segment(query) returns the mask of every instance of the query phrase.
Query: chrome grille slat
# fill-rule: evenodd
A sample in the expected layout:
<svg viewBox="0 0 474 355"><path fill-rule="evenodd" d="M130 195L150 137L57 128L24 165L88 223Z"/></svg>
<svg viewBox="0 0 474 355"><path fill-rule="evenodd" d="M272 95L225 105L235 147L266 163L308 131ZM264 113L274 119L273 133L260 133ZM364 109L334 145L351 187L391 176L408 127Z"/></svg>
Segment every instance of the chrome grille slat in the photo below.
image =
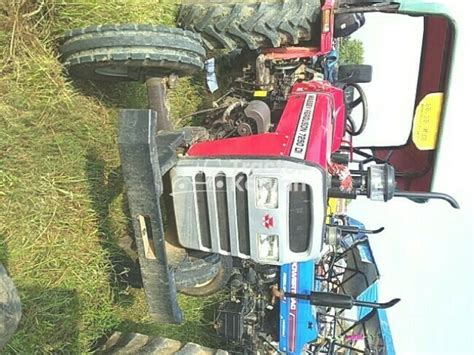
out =
<svg viewBox="0 0 474 355"><path fill-rule="evenodd" d="M237 191L237 185L239 188L243 188L245 184L240 180L239 176L243 176L245 179L245 183L248 183L248 175L241 172L239 172L234 175L234 180L236 184L234 191L236 195L236 211L238 235L238 247L240 254L251 256L251 250L252 250L249 231L250 223L250 218L249 211L250 213L249 202L249 191L248 187L244 192Z"/></svg>
<svg viewBox="0 0 474 355"><path fill-rule="evenodd" d="M237 218L237 210L235 188L235 177L227 177L227 201L228 207L229 225L229 229L231 248L231 254L236 255L240 254L239 247L238 231Z"/></svg>
<svg viewBox="0 0 474 355"><path fill-rule="evenodd" d="M195 196L195 213L197 217L198 225L199 240L201 245L208 250L210 250L212 246L211 225L209 218L209 207L207 191L207 178L205 174L200 172L193 177L194 184L193 188L193 192Z"/></svg>
<svg viewBox="0 0 474 355"><path fill-rule="evenodd" d="M216 195L217 214L218 220L218 228L219 234L220 248L223 253L230 253L231 251L230 241L229 222L229 211L227 197L227 179L226 174L220 173L216 175L214 180Z"/></svg>
<svg viewBox="0 0 474 355"><path fill-rule="evenodd" d="M211 241L211 247L212 251L217 253L221 252L220 243L218 224L218 217L216 197L215 180L215 176L206 176L206 187L208 207Z"/></svg>
<svg viewBox="0 0 474 355"><path fill-rule="evenodd" d="M247 252L240 250L239 243L239 236L244 236L248 239L248 223L246 230L239 231L237 214L239 209L246 210L244 206L238 206L236 196L236 177L239 173L232 176L226 175L227 209L224 213L227 213L229 223L230 251L224 250L221 245L221 237L226 237L220 235L219 223L223 222L219 217L219 213L218 209L221 207L217 205L216 186L216 177L219 175L207 175L206 180L207 208L209 220L209 227L211 238L211 250L216 253L236 255L246 258L250 258L250 250ZM247 244L250 245L250 240L247 239ZM196 214L200 213L196 210Z"/></svg>

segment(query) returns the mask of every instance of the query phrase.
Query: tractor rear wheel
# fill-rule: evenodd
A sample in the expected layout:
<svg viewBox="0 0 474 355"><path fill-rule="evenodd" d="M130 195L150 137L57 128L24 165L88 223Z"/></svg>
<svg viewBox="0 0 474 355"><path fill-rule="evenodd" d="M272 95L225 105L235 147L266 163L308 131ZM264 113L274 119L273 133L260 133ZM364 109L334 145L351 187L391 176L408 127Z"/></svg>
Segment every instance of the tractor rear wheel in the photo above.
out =
<svg viewBox="0 0 474 355"><path fill-rule="evenodd" d="M206 53L199 35L189 31L161 26L149 25L126 24L122 25L102 25L72 30L66 35L60 50L62 61L71 75L82 79L95 80L130 81L134 80L143 81L148 77L160 77L172 74L181 75L188 75L198 70L203 69Z"/></svg>
<svg viewBox="0 0 474 355"><path fill-rule="evenodd" d="M278 47L288 45L295 45L303 41L308 41L316 38L317 30L320 17L320 2L312 0L281 0L277 1L265 0L251 0L244 3L235 1L223 2L204 1L188 5L182 5L177 25L185 29L200 33L207 48L211 50L218 48L224 48L230 50L237 48L247 48L251 50L267 47Z"/></svg>
<svg viewBox="0 0 474 355"><path fill-rule="evenodd" d="M21 303L16 289L12 281L2 264L0 264L0 352L16 330L21 317Z"/></svg>

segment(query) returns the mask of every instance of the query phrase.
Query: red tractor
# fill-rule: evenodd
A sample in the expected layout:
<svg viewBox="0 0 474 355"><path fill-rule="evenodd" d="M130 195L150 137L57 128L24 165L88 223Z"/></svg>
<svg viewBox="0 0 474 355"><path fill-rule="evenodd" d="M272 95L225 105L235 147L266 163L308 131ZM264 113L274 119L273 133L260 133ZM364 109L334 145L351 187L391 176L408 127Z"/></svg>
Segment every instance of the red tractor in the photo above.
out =
<svg viewBox="0 0 474 355"><path fill-rule="evenodd" d="M362 11L396 12L398 5L380 1L325 1L320 7L308 0L250 4L184 5L178 22L185 30L148 25L105 25L70 31L61 49L65 65L73 75L96 80L145 80L152 110L122 110L119 119L119 148L144 285L152 316L159 321L180 323L183 317L175 296L178 291L193 295L205 295L220 289L230 279L233 263L251 263L264 274L272 274L275 266L320 259L325 245L338 239L338 229L326 224L328 198L353 199L361 195L377 201L388 201L394 197L405 197L425 201L431 198L441 198L458 207L453 197L428 191L401 191L396 188L397 180L407 177L404 172L396 173L392 165L378 155L353 147L351 136L362 134L368 118L367 99L359 82L370 82L370 66L339 66L338 80L330 79L328 61L335 44L334 35L348 35L364 23ZM175 74L185 75L203 69L206 53L203 44L211 51L214 47L242 48L234 67L240 66L240 73L225 95L215 101L215 106L195 114L201 118L200 125L174 130L168 116L165 99L169 76ZM359 105L363 118L357 121L350 115ZM354 169L355 157L364 157Z"/></svg>

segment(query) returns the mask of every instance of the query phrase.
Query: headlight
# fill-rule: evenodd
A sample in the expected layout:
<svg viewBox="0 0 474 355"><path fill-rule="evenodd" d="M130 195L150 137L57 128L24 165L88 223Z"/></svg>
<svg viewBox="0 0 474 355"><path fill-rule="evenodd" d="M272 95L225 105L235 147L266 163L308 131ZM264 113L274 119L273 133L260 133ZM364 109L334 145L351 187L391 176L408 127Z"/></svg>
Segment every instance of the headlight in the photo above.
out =
<svg viewBox="0 0 474 355"><path fill-rule="evenodd" d="M278 235L268 235L258 234L258 255L260 260L265 260L278 261L279 257L278 240Z"/></svg>
<svg viewBox="0 0 474 355"><path fill-rule="evenodd" d="M371 200L378 201L387 201L393 198L394 193L395 189L395 172L393 167L387 164L382 165L374 165L368 168L368 180L369 184L368 191L369 192L368 196Z"/></svg>
<svg viewBox="0 0 474 355"><path fill-rule="evenodd" d="M274 209L278 208L278 178L260 177L256 178L256 202L257 208L268 209Z"/></svg>

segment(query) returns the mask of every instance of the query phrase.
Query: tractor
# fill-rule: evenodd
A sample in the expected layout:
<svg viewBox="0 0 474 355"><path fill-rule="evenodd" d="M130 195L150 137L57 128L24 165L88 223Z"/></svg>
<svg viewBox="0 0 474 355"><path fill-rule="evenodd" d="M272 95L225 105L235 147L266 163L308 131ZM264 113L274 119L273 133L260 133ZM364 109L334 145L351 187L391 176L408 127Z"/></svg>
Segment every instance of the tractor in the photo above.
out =
<svg viewBox="0 0 474 355"><path fill-rule="evenodd" d="M248 2L194 2L182 5L177 29L151 25L102 25L73 30L66 35L61 46L61 58L70 75L90 80L143 81L147 85L150 110L121 110L119 117L118 144L143 282L151 315L157 322L182 323L183 316L176 297L178 292L196 296L209 295L229 285L231 298L220 306L216 318L216 331L240 352L333 353L346 349L356 352L391 353L391 343L383 309L395 305L399 299L379 304L376 295L378 271L366 236L380 231L371 231L347 217L346 212L328 214L328 200L342 202L364 196L375 201L386 201L400 196L422 204L430 199L441 199L458 209L457 201L449 195L430 191L436 149L420 149L418 142L430 140L432 135L421 122L413 124L413 139L400 149L389 147L355 147L352 138L363 134L368 121L368 101L361 83L370 83L372 70L368 65L340 65L334 60L339 38L351 34L363 25L365 12L398 13L401 4L382 1L345 0L335 1L280 0ZM213 107L194 113L199 125L175 129L169 117L165 96L177 75L189 75L205 69L210 90L215 84L216 61L208 58L216 49L234 50L232 69L239 73L225 93L214 101ZM445 49L450 46L451 27L446 19L426 16L425 33L430 39L423 44L424 60L436 58L434 67L422 64L416 105L421 105L428 94L442 90L450 57L443 56L433 33L444 31L439 40ZM351 318L345 314L356 306L360 314Z"/></svg>

